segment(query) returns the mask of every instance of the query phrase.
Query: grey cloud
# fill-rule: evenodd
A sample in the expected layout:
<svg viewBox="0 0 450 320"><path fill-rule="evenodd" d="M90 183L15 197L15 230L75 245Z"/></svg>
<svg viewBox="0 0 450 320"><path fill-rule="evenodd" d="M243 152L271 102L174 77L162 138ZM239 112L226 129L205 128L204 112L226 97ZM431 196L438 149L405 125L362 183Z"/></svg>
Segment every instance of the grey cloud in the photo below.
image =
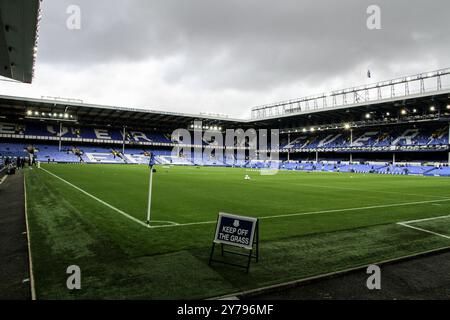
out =
<svg viewBox="0 0 450 320"><path fill-rule="evenodd" d="M136 62L148 59L162 60L171 57L178 57L177 62L162 73L160 78L169 84L186 83L194 87L215 90L233 90L259 92L298 82L306 83L311 86L319 85L324 79L347 74L362 65L369 65L381 74L388 74L392 66L405 64L416 65L418 70L432 56L441 67L449 65L450 21L447 17L450 7L448 0L340 0L272 1L264 0L166 0L162 1L134 0L45 0L44 5L44 18L42 23L39 58L38 62L58 64L77 69L89 68L96 64L109 64L113 67L115 62ZM82 11L82 29L77 31L68 30L64 24L67 18L66 9L69 4L78 4ZM373 3L382 8L382 30L370 31L366 28L366 8ZM362 78L366 70L361 70Z"/></svg>

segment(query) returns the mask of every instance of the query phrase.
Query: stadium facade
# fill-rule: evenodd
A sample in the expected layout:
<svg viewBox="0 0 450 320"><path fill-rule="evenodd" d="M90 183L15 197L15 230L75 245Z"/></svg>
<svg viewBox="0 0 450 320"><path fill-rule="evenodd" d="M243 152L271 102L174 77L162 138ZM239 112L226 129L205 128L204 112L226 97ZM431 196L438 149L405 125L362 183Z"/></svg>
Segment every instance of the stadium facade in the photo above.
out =
<svg viewBox="0 0 450 320"><path fill-rule="evenodd" d="M450 69L444 69L374 84L253 108L251 119L244 120L224 117L167 112L87 104L76 100L56 98L33 99L7 96L0 96L0 157L29 157L32 153L38 161L50 162L146 164L150 153L154 153L159 164L231 166L255 168L274 167L291 170L356 172L397 174L450 175L449 123L450 119ZM230 148L248 150L242 155L234 154L232 159L223 159L208 151L208 156L201 156L201 163L194 162L195 152L217 147L217 139L213 137L203 139L200 146L192 140L180 140L173 132L179 128L192 132L207 131L222 135L229 130L279 130L279 144L260 150L255 158L249 156L249 141L237 142ZM267 151L277 155L274 161L257 155Z"/></svg>

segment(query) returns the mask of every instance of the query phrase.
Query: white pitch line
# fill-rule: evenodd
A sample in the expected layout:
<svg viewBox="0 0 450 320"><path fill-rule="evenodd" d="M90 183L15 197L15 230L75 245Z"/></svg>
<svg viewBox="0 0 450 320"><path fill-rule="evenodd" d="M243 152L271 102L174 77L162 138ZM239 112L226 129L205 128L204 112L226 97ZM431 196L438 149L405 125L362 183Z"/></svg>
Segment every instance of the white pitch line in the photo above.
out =
<svg viewBox="0 0 450 320"><path fill-rule="evenodd" d="M111 209L119 213L125 217L143 226L148 227L148 226L145 222L141 221L121 210L100 199L71 183L51 172L43 168L40 169L44 171L56 178L60 180L74 188L86 195L106 206ZM170 226L174 226L178 225L174 222L168 221L154 221L152 222L170 223L174 223Z"/></svg>
<svg viewBox="0 0 450 320"><path fill-rule="evenodd" d="M344 212L365 210L394 207L416 205L432 203L445 202L449 202L450 198L445 198L446 199L420 201L403 203L401 203L361 207L316 211L288 214L268 216L261 217L258 219L271 219L301 216L320 214L329 213ZM187 223L177 223L169 221L152 221L154 222L167 223L171 223L169 225L151 226L150 227L145 223L116 208L109 204L78 187L58 176L43 168L41 169L53 176L68 184L81 192L98 201L108 207L118 212L128 218L148 228L154 229L155 228L166 228L188 226L208 224L212 224L217 222L217 220L197 222Z"/></svg>
<svg viewBox="0 0 450 320"><path fill-rule="evenodd" d="M150 226L150 228L166 228L175 227L188 226L199 225L208 224L212 224L217 222L217 220L212 220L214 221L206 221L187 223L179 223L175 225L166 225L154 226Z"/></svg>
<svg viewBox="0 0 450 320"><path fill-rule="evenodd" d="M4 182L7 178L9 176L5 175L0 181L0 186L3 182L4 184Z"/></svg>
<svg viewBox="0 0 450 320"><path fill-rule="evenodd" d="M27 242L27 246L29 266L30 284L31 296L31 300L36 300L36 294L34 277L34 273L32 257L31 246L31 235L29 231L28 211L27 198L26 177L26 175L23 175L24 199L24 208L25 222L26 228Z"/></svg>
<svg viewBox="0 0 450 320"><path fill-rule="evenodd" d="M400 222L396 224L403 226L404 227L405 227L413 229L427 233L431 234L448 239L450 239L450 236L445 235L428 230L421 228L413 226Z"/></svg>
<svg viewBox="0 0 450 320"><path fill-rule="evenodd" d="M396 194L410 196L415 196L436 198L443 199L450 199L450 197L443 196L429 195L411 193L397 192L393 191L373 190L367 190L368 193L376 193L391 194L395 195ZM324 188L340 190L359 191L361 189L345 187L332 186L318 185L301 183L290 181L286 181L286 183L287 183L304 186L318 188Z"/></svg>
<svg viewBox="0 0 450 320"><path fill-rule="evenodd" d="M419 219L415 220L405 221L400 222L400 223L407 224L415 223L420 222L434 220L439 219L450 218L450 215L444 215L446 216L441 216L429 218Z"/></svg>
<svg viewBox="0 0 450 320"><path fill-rule="evenodd" d="M259 219L269 219L296 216L310 215L328 213L353 211L366 210L382 208L396 207L405 206L425 204L431 203L442 202L450 202L450 198L446 198L448 199L430 200L420 201L403 203L399 203L382 205L378 205L362 207L351 208L337 209L326 210L300 213L289 214L260 217Z"/></svg>
<svg viewBox="0 0 450 320"><path fill-rule="evenodd" d="M360 207L337 209L326 210L306 212L278 215L260 217L257 219L271 219L291 217L330 213L342 212L357 211L375 209L384 208L405 206L425 204L431 203L442 202L450 202L450 199L441 199L437 200L431 200L421 201L402 203L368 206L364 207ZM171 225L153 226L150 228L161 228L176 227L197 225L208 224L212 224L218 222L215 220L209 221L186 223L181 223L177 225Z"/></svg>
<svg viewBox="0 0 450 320"><path fill-rule="evenodd" d="M179 225L180 224L172 221L156 220L151 220L151 223L165 223L175 226L175 225Z"/></svg>

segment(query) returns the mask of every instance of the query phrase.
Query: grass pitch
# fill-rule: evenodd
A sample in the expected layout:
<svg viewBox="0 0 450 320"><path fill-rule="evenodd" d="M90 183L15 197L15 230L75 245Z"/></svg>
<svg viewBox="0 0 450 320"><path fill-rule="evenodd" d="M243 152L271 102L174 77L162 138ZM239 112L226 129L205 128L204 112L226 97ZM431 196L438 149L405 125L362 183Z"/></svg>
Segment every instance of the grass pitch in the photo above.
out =
<svg viewBox="0 0 450 320"><path fill-rule="evenodd" d="M277 175L265 176L247 169L234 168L158 167L154 176L152 210L152 228L145 227L149 167L145 166L107 165L63 165L59 164L26 171L26 188L31 247L37 299L95 299L99 298L176 299L208 298L345 269L443 247L450 246L450 217L431 220L421 220L450 214L450 179L434 177L369 175L337 173L305 173L281 170ZM253 264L248 275L240 269L219 265L207 266L217 215L220 211L260 218L261 261ZM69 291L66 286L66 270L71 264L81 267L82 290ZM419 220L405 225L398 222ZM243 180L246 174L251 176L252 180Z"/></svg>

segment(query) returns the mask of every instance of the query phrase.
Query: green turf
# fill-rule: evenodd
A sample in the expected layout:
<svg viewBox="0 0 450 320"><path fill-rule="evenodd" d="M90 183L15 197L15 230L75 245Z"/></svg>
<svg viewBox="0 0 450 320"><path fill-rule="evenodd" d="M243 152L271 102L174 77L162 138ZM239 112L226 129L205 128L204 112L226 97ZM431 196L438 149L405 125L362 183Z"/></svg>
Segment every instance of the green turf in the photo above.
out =
<svg viewBox="0 0 450 320"><path fill-rule="evenodd" d="M450 179L434 177L396 176L353 174L282 172L272 176L263 176L245 169L231 168L158 167L154 179L152 219L183 224L175 227L149 229L124 216L44 171L36 169L26 171L28 213L37 297L41 299L142 298L162 299L195 298L207 298L343 269L450 245L449 239L400 226L396 222L434 217L450 214ZM145 221L149 168L144 166L105 165L42 165L43 168L135 218ZM213 225L219 211L261 218L261 262L253 264L249 276L241 270L220 265L208 266L208 258L215 225ZM70 265L79 265L82 271L82 290L70 292L66 287L66 268ZM432 225L439 231L450 235L450 219L442 219ZM245 173L252 177L251 181L244 180ZM430 225L431 221L413 225ZM196 226L183 223L203 223Z"/></svg>

